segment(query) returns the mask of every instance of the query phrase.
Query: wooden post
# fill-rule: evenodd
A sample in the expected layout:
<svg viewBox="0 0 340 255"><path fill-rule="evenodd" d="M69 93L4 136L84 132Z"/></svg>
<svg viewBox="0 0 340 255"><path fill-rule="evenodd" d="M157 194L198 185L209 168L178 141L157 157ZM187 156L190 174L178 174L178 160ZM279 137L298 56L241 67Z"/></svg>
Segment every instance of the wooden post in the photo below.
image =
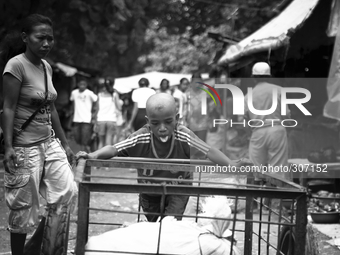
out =
<svg viewBox="0 0 340 255"><path fill-rule="evenodd" d="M78 187L78 205L77 228L77 236L76 243L75 254L80 254L81 255L85 254L85 246L87 242L88 236L88 229L89 215L90 193L88 187L81 183L83 181L91 181L91 177L84 177L84 174L91 175L91 166L87 165L87 160L81 159L78 163L76 172L77 174L77 181L80 182Z"/></svg>
<svg viewBox="0 0 340 255"><path fill-rule="evenodd" d="M246 196L246 204L245 219L250 221L245 222L245 226L244 243L244 254L249 255L247 254L252 254L252 250L253 224L252 219L253 221L253 196L249 195L250 196ZM253 184L253 178L249 176L247 178L247 184Z"/></svg>
<svg viewBox="0 0 340 255"><path fill-rule="evenodd" d="M307 196L306 194L301 196L297 199L296 210L296 218L295 237L295 241L294 254L298 254L300 255L305 254L306 233L307 219Z"/></svg>
<svg viewBox="0 0 340 255"><path fill-rule="evenodd" d="M90 175L91 175L91 166L89 166L85 164L85 167L83 172L85 173L83 174ZM91 177L87 176L83 178L85 179L83 180L87 181L91 181Z"/></svg>
<svg viewBox="0 0 340 255"><path fill-rule="evenodd" d="M84 255L85 251L85 246L87 242L88 236L88 231L89 213L90 193L88 187L80 182L79 187L79 191L78 210L77 231L77 236L76 243L75 254L80 255Z"/></svg>

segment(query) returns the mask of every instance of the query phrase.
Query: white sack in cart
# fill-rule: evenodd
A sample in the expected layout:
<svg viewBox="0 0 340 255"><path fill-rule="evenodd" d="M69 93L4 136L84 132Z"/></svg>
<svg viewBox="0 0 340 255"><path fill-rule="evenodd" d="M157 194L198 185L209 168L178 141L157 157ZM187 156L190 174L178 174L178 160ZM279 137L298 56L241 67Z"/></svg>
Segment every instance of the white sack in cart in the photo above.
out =
<svg viewBox="0 0 340 255"><path fill-rule="evenodd" d="M124 228L116 229L94 237L90 238L86 246L86 250L109 251L114 251L116 252L111 254L123 254L115 251L142 253L156 253L160 228L161 224L161 236L160 240L159 253L173 254L202 255L209 255L230 254L231 242L225 238L231 236L231 232L228 228L230 220L200 219L197 223L190 221L177 221L172 217L165 217L162 222L153 223L147 222L137 223ZM230 208L225 199L213 198L207 200L204 207L207 211L199 215L210 217L217 217L230 218L231 212ZM93 252L87 251L85 255L101 255L106 253L100 252ZM237 248L233 245L233 255L238 255L240 254Z"/></svg>

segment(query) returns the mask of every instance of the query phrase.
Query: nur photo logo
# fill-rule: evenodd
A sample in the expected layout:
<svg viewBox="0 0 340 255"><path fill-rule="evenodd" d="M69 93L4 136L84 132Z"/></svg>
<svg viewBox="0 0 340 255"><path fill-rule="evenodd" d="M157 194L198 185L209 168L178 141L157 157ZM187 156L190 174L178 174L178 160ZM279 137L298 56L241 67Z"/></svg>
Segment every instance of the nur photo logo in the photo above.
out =
<svg viewBox="0 0 340 255"><path fill-rule="evenodd" d="M202 102L201 109L201 113L202 115L206 115L207 111L207 103L206 94L202 94L202 99L201 97ZM215 89L211 86L207 84L199 82L197 82L197 83L205 86L211 90L217 97L221 105L222 106L223 106L222 101L219 95ZM208 94L211 97L217 107L217 103L214 97L211 92L206 89L199 87L197 87L197 88L202 90Z"/></svg>
<svg viewBox="0 0 340 255"><path fill-rule="evenodd" d="M272 114L280 106L281 115L288 117L287 112L288 105L294 105L298 109L306 116L310 116L311 114L303 104L307 103L311 99L311 95L310 91L304 88L292 87L282 87L279 92L277 89L273 89L272 94L272 104L269 109L259 110L254 107L253 96L253 88L247 88L247 100L245 100L245 96L240 88L234 85L228 84L216 84L214 88L206 83L196 82L207 87L214 93L220 102L222 107L222 101L219 95L215 89L227 89L231 94L233 101L233 115L245 115L245 105L247 105L248 110L253 114L259 116L264 116ZM246 121L245 119L241 122L232 122L232 120L222 119L213 119L213 126L226 124L229 123L232 125L239 124L244 126L248 125L250 127L259 127L264 124L264 121L272 123L272 126L277 125L274 123L279 121L282 126L289 127L293 127L297 126L297 121L293 119L253 119ZM202 93L201 100L201 115L207 115L207 94L211 97L216 105L217 105L215 98L209 90L199 87L198 88L206 92L208 94ZM300 98L289 98L287 95L291 93L302 95ZM255 125L254 123L260 123L260 126ZM287 125L291 123L295 123L292 125ZM279 100L280 105L277 104Z"/></svg>

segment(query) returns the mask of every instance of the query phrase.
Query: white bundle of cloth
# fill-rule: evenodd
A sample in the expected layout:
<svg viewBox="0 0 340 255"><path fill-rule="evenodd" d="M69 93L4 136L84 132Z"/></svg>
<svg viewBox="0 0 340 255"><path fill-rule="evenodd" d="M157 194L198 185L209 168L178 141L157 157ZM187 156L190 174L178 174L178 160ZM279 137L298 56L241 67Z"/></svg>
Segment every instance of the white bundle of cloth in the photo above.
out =
<svg viewBox="0 0 340 255"><path fill-rule="evenodd" d="M203 212L199 216L224 218L226 220L206 219L199 219L197 223L192 220L177 221L172 217L166 217L160 222L153 223L149 222L144 222L133 224L127 227L114 230L90 238L85 248L87 250L92 250L85 253L87 255L95 255L110 254L110 250L115 252L111 254L125 254L122 252L130 252L134 254L152 253L169 254L204 255L211 255L228 254L239 255L240 253L236 246L232 244L227 238L231 237L232 233L229 229L231 212L230 205L224 197L212 197L206 199L202 206ZM108 251L107 253L99 252L101 251ZM233 249L232 253L229 252Z"/></svg>

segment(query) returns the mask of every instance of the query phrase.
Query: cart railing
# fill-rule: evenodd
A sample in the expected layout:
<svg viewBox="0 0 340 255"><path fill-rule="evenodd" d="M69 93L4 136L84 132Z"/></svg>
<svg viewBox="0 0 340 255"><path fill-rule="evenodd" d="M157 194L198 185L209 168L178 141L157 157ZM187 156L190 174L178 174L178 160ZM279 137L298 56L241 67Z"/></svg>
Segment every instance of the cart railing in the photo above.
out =
<svg viewBox="0 0 340 255"><path fill-rule="evenodd" d="M186 185L167 185L166 183L154 184L137 183L138 177L125 179L134 180L135 184L120 182L112 183L94 182L92 178L101 178L98 176L91 175L91 167L128 168L145 168L157 170L182 171L195 172L195 166L200 165L213 165L211 161L200 160L162 159L131 158L115 158L108 160L86 160L82 178L79 184L78 217L77 224L77 236L75 253L81 255L85 253L85 246L88 239L90 210L104 210L90 207L90 198L91 192L130 193L138 193L157 194L164 195L169 194L186 195L199 197L208 196L227 196L235 199L235 206L237 206L239 200L246 199L245 219L236 219L236 213L234 213L234 223L232 229L233 237L235 230L235 221L244 221L244 254L251 255L253 247L253 240L255 235L258 242L259 254L261 254L261 243L266 242L267 255L270 247L277 251L276 254L281 254L279 246L280 232L280 228L284 226L290 228L290 235L289 248L290 254L304 254L305 250L306 229L307 221L307 194L305 188L291 182L272 176L260 173L256 175L264 178L275 187L260 187L254 184L254 180L253 173L230 172L220 173L223 175L240 175L247 176L247 184L230 184L215 182L219 185L203 186L206 182L201 179L203 173L197 173L199 178L195 178ZM263 198L288 199L292 201L291 209L294 212L289 216L283 214L281 199L278 212L271 210L270 206L264 205ZM269 233L272 225L277 226L278 230L277 245L271 244L269 240ZM254 199L260 204L259 219L254 219ZM130 212L109 209L104 211L135 214L144 215L142 211ZM267 238L263 238L261 232L263 223L267 228ZM265 220L262 214L262 209L266 207L270 212ZM254 223L259 225L259 231L254 233ZM124 179L116 176L107 178L118 179ZM275 214L278 221L273 221L274 216ZM161 182L164 180L152 178ZM182 217L194 217L185 215Z"/></svg>

